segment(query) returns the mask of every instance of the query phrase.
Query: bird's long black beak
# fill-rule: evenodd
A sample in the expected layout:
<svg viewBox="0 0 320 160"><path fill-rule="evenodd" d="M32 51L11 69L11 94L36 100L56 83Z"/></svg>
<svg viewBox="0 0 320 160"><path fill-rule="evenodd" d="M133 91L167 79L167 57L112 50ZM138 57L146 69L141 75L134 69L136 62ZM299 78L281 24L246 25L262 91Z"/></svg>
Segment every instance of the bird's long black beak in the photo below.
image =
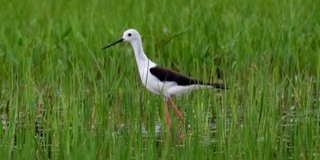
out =
<svg viewBox="0 0 320 160"><path fill-rule="evenodd" d="M119 40L104 47L101 49L103 50L117 44L121 42L123 42L124 39L122 38L120 39Z"/></svg>

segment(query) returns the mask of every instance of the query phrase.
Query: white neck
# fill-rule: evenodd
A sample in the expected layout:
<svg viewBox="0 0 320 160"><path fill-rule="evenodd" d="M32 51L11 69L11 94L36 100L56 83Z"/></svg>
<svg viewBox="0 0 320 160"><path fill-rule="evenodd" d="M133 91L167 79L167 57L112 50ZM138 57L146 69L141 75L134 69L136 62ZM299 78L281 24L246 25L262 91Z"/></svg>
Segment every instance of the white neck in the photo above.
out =
<svg viewBox="0 0 320 160"><path fill-rule="evenodd" d="M131 41L131 44L134 50L135 55L138 65L140 64L138 63L148 62L148 59L143 50L141 39L138 39L134 41Z"/></svg>
<svg viewBox="0 0 320 160"><path fill-rule="evenodd" d="M130 42L134 50L134 52L137 63L140 76L141 79L144 85L146 85L148 74L149 68L156 66L156 64L148 59L148 58L145 54L143 50L141 39L137 39L135 40Z"/></svg>

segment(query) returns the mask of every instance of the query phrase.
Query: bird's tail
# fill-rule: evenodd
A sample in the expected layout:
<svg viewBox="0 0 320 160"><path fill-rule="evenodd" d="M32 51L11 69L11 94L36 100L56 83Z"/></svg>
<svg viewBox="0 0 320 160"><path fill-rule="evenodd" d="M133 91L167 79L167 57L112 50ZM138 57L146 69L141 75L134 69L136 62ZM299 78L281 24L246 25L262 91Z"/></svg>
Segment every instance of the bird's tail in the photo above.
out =
<svg viewBox="0 0 320 160"><path fill-rule="evenodd" d="M214 88L214 89L225 90L230 89L224 85L225 84L217 83L210 83L196 80L196 83L203 86Z"/></svg>
<svg viewBox="0 0 320 160"><path fill-rule="evenodd" d="M225 90L230 89L228 87L223 84L217 83L208 83L207 85L212 87L216 89L223 90Z"/></svg>

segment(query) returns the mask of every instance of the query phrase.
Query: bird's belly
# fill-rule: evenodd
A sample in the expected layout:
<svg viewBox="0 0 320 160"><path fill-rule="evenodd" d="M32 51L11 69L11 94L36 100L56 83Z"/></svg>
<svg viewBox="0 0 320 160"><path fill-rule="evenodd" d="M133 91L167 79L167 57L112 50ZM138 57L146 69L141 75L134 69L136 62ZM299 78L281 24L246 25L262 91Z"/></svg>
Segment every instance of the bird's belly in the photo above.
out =
<svg viewBox="0 0 320 160"><path fill-rule="evenodd" d="M150 91L155 94L167 96L166 93L166 92L168 89L172 84L172 82L164 83L160 81L156 78L152 76L147 77L149 78L144 77L141 79L144 86Z"/></svg>
<svg viewBox="0 0 320 160"><path fill-rule="evenodd" d="M204 87L200 85L191 85L183 86L175 85L177 86L173 86L167 89L169 90L166 90L166 94L170 95L171 96L179 96L183 94L187 93L196 89L199 88Z"/></svg>
<svg viewBox="0 0 320 160"><path fill-rule="evenodd" d="M165 90L167 89L167 85L156 79L152 80L149 79L149 81L145 83L146 88L153 93L158 94L164 94Z"/></svg>
<svg viewBox="0 0 320 160"><path fill-rule="evenodd" d="M156 81L151 81L148 83L146 83L146 88L153 93L162 95L166 97L177 96L179 96L195 89L199 87L200 86L195 85L181 86L177 85L177 83L173 82L162 82L158 80Z"/></svg>

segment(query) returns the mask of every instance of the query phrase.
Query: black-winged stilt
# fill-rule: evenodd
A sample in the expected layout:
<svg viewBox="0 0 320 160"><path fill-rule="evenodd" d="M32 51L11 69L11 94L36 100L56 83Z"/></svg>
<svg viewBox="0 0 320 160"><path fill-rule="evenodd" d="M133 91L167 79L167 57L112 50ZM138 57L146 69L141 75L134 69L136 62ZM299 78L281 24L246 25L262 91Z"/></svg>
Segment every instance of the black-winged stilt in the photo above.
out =
<svg viewBox="0 0 320 160"><path fill-rule="evenodd" d="M165 106L166 118L169 129L171 129L171 119L169 114L167 100L171 103L179 119L184 120L182 115L173 101L171 97L177 96L189 92L198 88L204 88L227 89L224 85L216 83L208 83L188 77L179 73L157 65L157 64L150 60L148 58L145 54L142 46L142 42L140 34L136 30L132 29L128 29L123 33L123 37L117 41L108 45L103 48L104 49L108 48L118 43L126 41L132 45L137 63L141 80L144 86L150 91L156 94L164 96L164 102Z"/></svg>

